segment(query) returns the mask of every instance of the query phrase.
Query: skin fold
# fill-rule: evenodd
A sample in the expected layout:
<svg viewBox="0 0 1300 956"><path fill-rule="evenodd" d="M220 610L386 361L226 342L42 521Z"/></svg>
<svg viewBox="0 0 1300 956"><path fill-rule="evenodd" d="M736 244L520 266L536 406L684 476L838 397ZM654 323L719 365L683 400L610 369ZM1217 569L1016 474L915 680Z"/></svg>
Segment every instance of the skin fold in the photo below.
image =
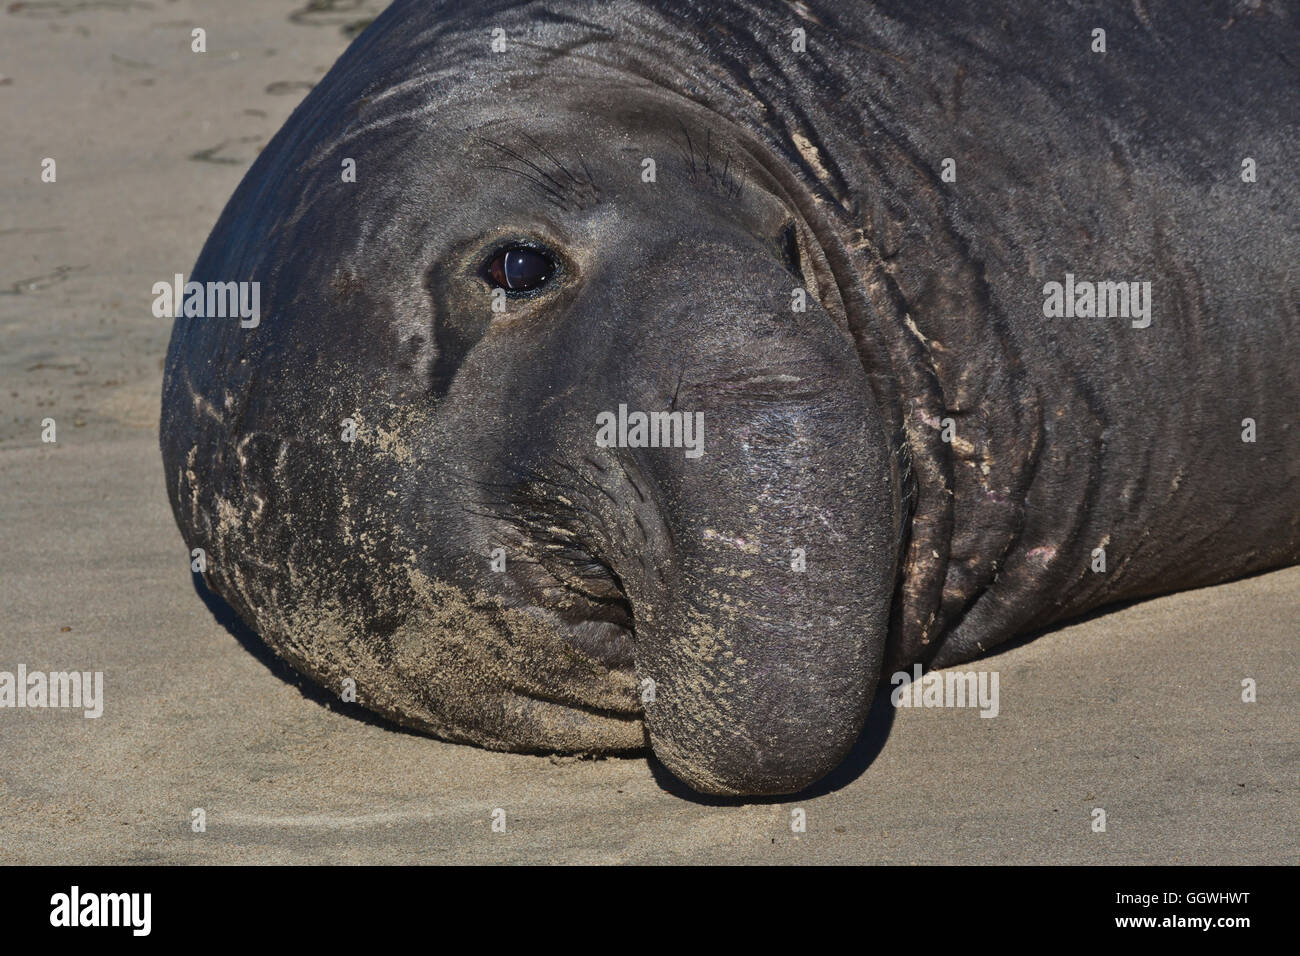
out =
<svg viewBox="0 0 1300 956"><path fill-rule="evenodd" d="M263 152L222 214L189 279L261 283L261 322L179 317L168 354L161 431L168 490L186 545L206 552L205 579L279 655L331 690L350 678L365 707L443 738L503 750L597 753L649 749L671 772L702 793L795 793L834 769L858 737L880 676L897 666L962 662L1015 635L1117 600L1206 584L1300 560L1300 459L1294 438L1297 385L1296 186L1278 180L1241 184L1238 161L1294 155L1296 89L1257 63L1297 30L1269 6L1225 30L1215 11L1181 17L1173 6L1072 5L1050 18L1032 4L961 5L785 3L420 3L398 0L358 39ZM1152 323L1044 317L1042 288L1064 276L1152 282ZM598 419L620 408L702 415L703 451L598 444ZM492 265L506 248L532 250L554 266L541 287L495 295ZM1128 60L1088 59L1088 29L1101 17ZM1168 49L1205 50L1195 79ZM940 180L941 159L957 157L957 182ZM1256 442L1240 440L1244 417L1259 423ZM807 51L791 51L792 29L807 31ZM1109 571L1092 571L1095 548L1107 551Z"/></svg>

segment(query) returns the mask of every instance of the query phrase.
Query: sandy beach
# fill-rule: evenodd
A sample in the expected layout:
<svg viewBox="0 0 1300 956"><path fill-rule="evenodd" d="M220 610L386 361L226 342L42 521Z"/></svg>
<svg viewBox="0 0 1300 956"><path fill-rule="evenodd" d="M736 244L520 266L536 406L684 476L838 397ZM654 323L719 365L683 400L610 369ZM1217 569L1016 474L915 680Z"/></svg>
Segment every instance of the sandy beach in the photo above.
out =
<svg viewBox="0 0 1300 956"><path fill-rule="evenodd" d="M761 802L705 800L689 792L647 758L587 760L499 754L439 741L388 725L302 681L196 586L164 490L157 434L162 368L171 322L151 314L151 285L188 271L223 205L260 149L381 3L294 0L11 2L0 11L0 363L0 670L103 672L103 715L92 720L70 709L0 708L0 863L561 863L1300 863L1300 653L1300 567L1131 605L1035 636L971 666L1000 674L1000 715L983 720L974 709L896 710L879 695L870 731L848 762L808 795ZM191 52L192 28L207 30L207 53ZM41 182L42 159L56 160L56 182ZM1258 700L1242 702L1242 680L1256 681ZM55 419L57 441L42 442L43 419ZM1106 810L1106 832L1093 832L1094 809ZM806 833L792 830L792 810L806 814ZM492 829L495 810L504 810L505 832Z"/></svg>

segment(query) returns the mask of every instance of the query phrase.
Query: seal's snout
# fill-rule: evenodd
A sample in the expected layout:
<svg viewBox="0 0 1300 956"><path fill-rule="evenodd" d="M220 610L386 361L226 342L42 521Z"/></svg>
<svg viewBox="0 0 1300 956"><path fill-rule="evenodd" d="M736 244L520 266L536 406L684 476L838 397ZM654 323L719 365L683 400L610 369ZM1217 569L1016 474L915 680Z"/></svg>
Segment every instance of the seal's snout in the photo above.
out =
<svg viewBox="0 0 1300 956"><path fill-rule="evenodd" d="M829 329L819 342L807 331L803 340L723 369L712 368L677 391L679 404L702 411L708 439L701 457L643 455L637 476L666 530L620 569L636 619L634 651L647 731L653 751L666 768L700 792L725 795L796 793L829 772L852 747L865 720L881 662L895 573L894 494L889 459L865 389L845 393L821 394L804 384L829 378L862 379L862 369L845 359ZM860 493L865 480L875 493Z"/></svg>
<svg viewBox="0 0 1300 956"><path fill-rule="evenodd" d="M703 733L685 741L660 734L651 736L655 757L670 771L697 792L721 796L794 794L807 788L838 766L852 746L858 731L845 732L839 728L861 724L856 714L834 715L821 713L819 708L810 707L806 696L811 688L793 683L792 692L779 701L768 700L753 710L751 722L715 735Z"/></svg>
<svg viewBox="0 0 1300 956"><path fill-rule="evenodd" d="M683 559L682 593L661 603L653 619L641 626L635 648L638 681L654 689L648 699L643 695L646 728L655 756L673 773L699 792L724 795L795 793L811 784L837 765L855 742L866 716L885 635L884 605L874 605L855 588L840 589L856 571L873 571L873 556L865 550L843 565L837 559L805 581L757 582L759 561L749 554L730 561L721 548L707 549ZM767 567L767 575L797 572Z"/></svg>

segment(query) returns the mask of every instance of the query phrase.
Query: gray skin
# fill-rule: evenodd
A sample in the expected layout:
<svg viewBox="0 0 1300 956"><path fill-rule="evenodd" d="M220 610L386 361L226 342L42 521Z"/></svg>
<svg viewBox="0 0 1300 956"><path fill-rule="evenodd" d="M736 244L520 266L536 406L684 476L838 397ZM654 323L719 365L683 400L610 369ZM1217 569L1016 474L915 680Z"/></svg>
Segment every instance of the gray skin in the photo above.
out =
<svg viewBox="0 0 1300 956"><path fill-rule="evenodd" d="M447 739L516 751L621 752L645 747L693 789L718 795L795 793L837 766L860 733L879 677L900 665L954 665L1020 634L1108 603L1213 583L1300 560L1298 314L1297 21L1281 4L803 2L398 2L363 33L259 157L221 217L191 274L194 281L260 281L262 317L256 329L223 318L178 318L168 356L161 425L168 491L187 546L207 551L206 582L291 665L335 691L350 676L365 707ZM1044 283L1078 279L1152 282L1150 327L1121 318L1044 318ZM704 412L706 449L597 447L596 415L618 409ZM547 249L558 271L495 314L488 262L512 242ZM1107 29L1107 53L1090 52L1092 28ZM1258 182L1240 180L1242 158L1256 160ZM957 182L940 179L943 158L956 159ZM791 311L793 289L807 289L807 311ZM357 182L341 181L343 159L356 160ZM807 52L790 49L793 29L806 30ZM1242 441L1242 419L1255 419L1257 441Z"/></svg>

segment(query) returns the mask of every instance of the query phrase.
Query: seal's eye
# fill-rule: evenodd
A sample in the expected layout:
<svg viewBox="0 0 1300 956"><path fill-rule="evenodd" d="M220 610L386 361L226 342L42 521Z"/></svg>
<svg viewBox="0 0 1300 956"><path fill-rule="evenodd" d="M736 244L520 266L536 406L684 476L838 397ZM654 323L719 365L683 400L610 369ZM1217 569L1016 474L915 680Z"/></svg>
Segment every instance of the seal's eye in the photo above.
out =
<svg viewBox="0 0 1300 956"><path fill-rule="evenodd" d="M514 246L497 253L488 265L487 271L491 280L497 287L512 291L528 291L540 287L555 273L555 263L548 255L536 249L522 246Z"/></svg>

